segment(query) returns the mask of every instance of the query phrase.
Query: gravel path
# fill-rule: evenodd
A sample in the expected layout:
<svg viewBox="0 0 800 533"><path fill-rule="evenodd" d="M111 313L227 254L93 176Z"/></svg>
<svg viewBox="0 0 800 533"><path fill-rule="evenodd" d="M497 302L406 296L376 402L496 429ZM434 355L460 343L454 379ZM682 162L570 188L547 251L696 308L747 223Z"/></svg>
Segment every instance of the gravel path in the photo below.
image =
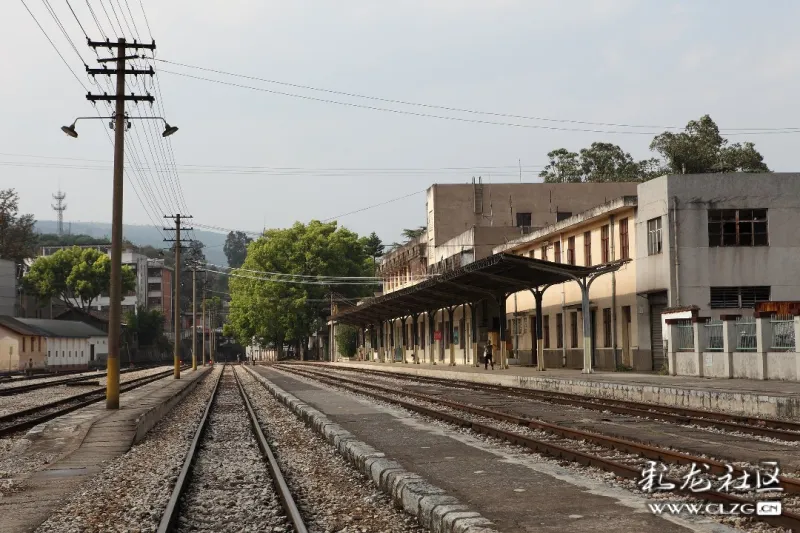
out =
<svg viewBox="0 0 800 533"><path fill-rule="evenodd" d="M417 524L415 518L394 508L390 499L377 489L371 481L352 468L336 451L332 446L309 429L292 413L271 396L265 388L243 369L237 368L238 373L247 391L265 434L270 442L286 479L310 531L337 533L379 532L416 533L426 531Z"/></svg>
<svg viewBox="0 0 800 533"><path fill-rule="evenodd" d="M35 385L68 378L86 377L87 378L96 377L105 371L96 370L79 373L70 374L52 375L45 377L30 379L16 379L0 382L0 390L10 388L26 385Z"/></svg>
<svg viewBox="0 0 800 533"><path fill-rule="evenodd" d="M6 415L26 409L36 407L91 391L98 388L106 386L106 378L102 377L97 380L100 385L95 385L83 387L60 385L39 389L24 393L0 397L0 416ZM146 369L120 374L120 383L123 384L138 378L154 375L169 369L167 366Z"/></svg>
<svg viewBox="0 0 800 533"><path fill-rule="evenodd" d="M110 463L104 471L85 483L80 490L57 512L38 528L36 532L51 533L104 533L114 531L137 532L155 532L182 466L184 458L221 369L218 365L194 390L150 431L145 439L120 458Z"/></svg>

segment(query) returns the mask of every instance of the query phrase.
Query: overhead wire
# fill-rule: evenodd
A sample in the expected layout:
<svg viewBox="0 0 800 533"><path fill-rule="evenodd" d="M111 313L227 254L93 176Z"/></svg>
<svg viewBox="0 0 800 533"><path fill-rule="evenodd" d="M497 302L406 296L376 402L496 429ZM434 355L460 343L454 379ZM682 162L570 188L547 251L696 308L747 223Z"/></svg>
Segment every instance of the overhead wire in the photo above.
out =
<svg viewBox="0 0 800 533"><path fill-rule="evenodd" d="M266 281L285 284L325 286L340 285L373 286L382 283L378 281L338 281L334 280L330 281L292 280L249 276L230 272L226 272L207 268L207 271L227 276L260 281Z"/></svg>
<svg viewBox="0 0 800 533"><path fill-rule="evenodd" d="M283 273L271 271L264 271L248 269L240 267L232 267L219 265L205 261L203 265L239 272L246 272L256 274L272 276L281 276L293 278L307 279L324 280L328 279L335 280L378 280L382 279L381 277L371 276L329 276Z"/></svg>
<svg viewBox="0 0 800 533"><path fill-rule="evenodd" d="M685 127L674 126L642 125L607 122L597 122L567 119L561 119L484 111L391 99L286 82L235 73L157 58L153 58L155 61L235 77L332 94L402 105L464 113L536 121L637 129L641 128L673 130L681 130ZM162 69L163 72L211 82L219 83L286 96L366 109L432 118L527 128L597 133L658 135L658 132L642 132L551 127L539 125L531 125L479 120L474 120L398 110L318 98L238 84ZM742 128L720 129L720 132L730 132L729 135L737 135L767 133L800 133L800 127L762 128Z"/></svg>

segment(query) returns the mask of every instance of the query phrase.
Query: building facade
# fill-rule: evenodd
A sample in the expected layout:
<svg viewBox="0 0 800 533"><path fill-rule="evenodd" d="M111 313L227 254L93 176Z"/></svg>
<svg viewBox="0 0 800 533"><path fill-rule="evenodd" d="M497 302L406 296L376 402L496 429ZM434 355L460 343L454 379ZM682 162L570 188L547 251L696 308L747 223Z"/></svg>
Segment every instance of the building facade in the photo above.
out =
<svg viewBox="0 0 800 533"><path fill-rule="evenodd" d="M53 370L66 370L83 369L101 365L108 357L108 339L107 334L83 322L61 320L39 319L19 319L23 324L41 332L45 340L46 348L46 368Z"/></svg>
<svg viewBox="0 0 800 533"><path fill-rule="evenodd" d="M621 197L495 248L494 252L516 253L539 259L590 266L620 260L629 260L618 272L600 277L590 286L593 366L610 370L621 365L638 370L661 370L666 364L664 312L675 308L696 307L701 316L716 318L753 309L756 303L773 299L800 300L800 282L792 267L800 262L800 235L795 229L800 223L800 173L668 175L638 185L636 197ZM580 368L583 345L580 291L575 282L545 289L542 317L545 364L549 367ZM531 293L519 293L509 298L508 309L516 305L517 313L508 315L509 334L522 363L533 362L534 301Z"/></svg>
<svg viewBox="0 0 800 533"><path fill-rule="evenodd" d="M29 368L43 370L46 365L46 337L43 332L22 322L18 319L0 315L0 373L10 373L24 371Z"/></svg>

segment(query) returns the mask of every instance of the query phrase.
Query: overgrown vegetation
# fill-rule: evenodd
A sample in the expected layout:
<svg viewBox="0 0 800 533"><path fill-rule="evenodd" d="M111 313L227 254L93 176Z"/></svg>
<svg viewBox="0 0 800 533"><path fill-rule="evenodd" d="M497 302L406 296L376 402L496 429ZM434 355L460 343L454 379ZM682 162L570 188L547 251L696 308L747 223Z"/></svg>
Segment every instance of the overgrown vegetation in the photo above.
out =
<svg viewBox="0 0 800 533"><path fill-rule="evenodd" d="M337 346L337 350L342 357L352 358L357 353L358 335L357 329L353 326L345 324L341 324L336 327L336 333L335 337Z"/></svg>

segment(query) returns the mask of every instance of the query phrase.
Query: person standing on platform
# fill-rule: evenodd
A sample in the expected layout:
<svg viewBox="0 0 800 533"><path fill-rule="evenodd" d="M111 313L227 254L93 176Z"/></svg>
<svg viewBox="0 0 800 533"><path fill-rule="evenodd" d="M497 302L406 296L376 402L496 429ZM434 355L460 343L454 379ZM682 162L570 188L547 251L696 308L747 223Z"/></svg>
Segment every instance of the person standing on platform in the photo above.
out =
<svg viewBox="0 0 800 533"><path fill-rule="evenodd" d="M489 370L487 369L490 363L493 371L494 370L493 353L493 346L490 340L486 345L484 354L485 370Z"/></svg>

